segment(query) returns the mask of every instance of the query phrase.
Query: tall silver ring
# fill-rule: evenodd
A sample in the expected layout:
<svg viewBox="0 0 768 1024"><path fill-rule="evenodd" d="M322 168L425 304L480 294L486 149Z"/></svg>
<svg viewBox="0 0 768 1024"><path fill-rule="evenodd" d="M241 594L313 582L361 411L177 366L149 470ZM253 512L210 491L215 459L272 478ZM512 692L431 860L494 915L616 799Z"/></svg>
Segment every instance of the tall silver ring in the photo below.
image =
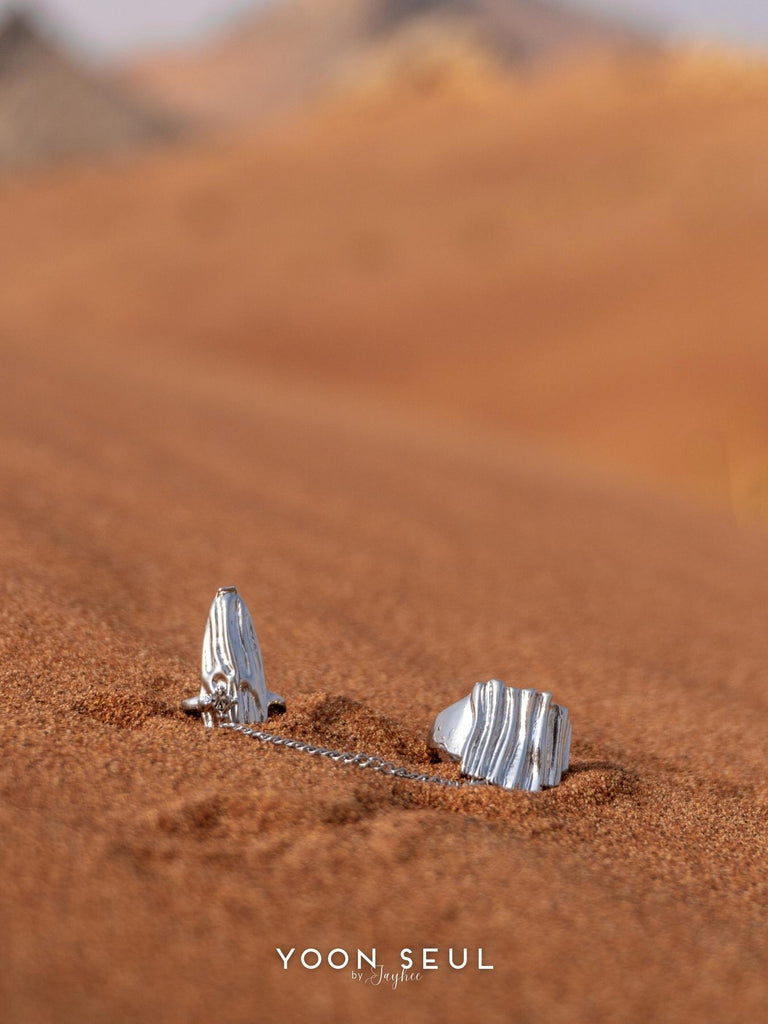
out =
<svg viewBox="0 0 768 1024"><path fill-rule="evenodd" d="M267 689L259 644L250 613L235 587L223 587L218 590L211 605L204 636L202 651L201 686L199 695L183 701L181 707L187 714L201 714L204 725L208 728L224 724L241 725L264 722L273 709L285 710L285 700Z"/></svg>

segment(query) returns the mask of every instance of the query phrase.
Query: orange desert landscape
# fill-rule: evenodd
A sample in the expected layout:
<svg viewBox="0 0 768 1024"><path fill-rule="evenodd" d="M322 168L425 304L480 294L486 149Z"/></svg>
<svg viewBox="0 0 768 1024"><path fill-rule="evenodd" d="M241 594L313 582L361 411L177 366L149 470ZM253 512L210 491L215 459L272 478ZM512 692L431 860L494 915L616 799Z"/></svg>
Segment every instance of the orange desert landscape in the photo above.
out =
<svg viewBox="0 0 768 1024"><path fill-rule="evenodd" d="M109 75L73 68L26 23L0 51L0 693L2 697L0 950L3 1018L15 1022L402 1022L744 1022L765 1018L768 891L768 334L768 64L753 54L661 47L608 26L535 23L518 50L489 50L478 27L435 13L363 36L359 3L335 1L325 12L324 63L314 51L307 3L293 6L299 41L273 11L207 47L146 57ZM198 691L202 631L216 587L236 584L255 619L268 683L288 705L265 729L335 749L377 754L415 771L459 778L458 766L432 762L423 742L436 713L486 678L552 692L573 719L571 767L558 787L535 794L489 787L449 789L373 774L214 730L181 713L178 702ZM388 969L399 969L400 949L437 949L438 969L397 985L297 962L304 949L372 950ZM60 105L29 135L29 115L49 93ZM278 35L285 50L274 68L257 55ZM449 967L448 949L470 952L464 971ZM15 77L4 93L3 58Z"/></svg>

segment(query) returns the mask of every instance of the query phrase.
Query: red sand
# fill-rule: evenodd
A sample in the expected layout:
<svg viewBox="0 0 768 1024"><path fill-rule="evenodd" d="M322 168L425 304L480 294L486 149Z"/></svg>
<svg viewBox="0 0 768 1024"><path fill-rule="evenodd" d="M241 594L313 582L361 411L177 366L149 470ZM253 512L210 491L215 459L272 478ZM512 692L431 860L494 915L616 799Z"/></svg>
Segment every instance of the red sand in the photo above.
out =
<svg viewBox="0 0 768 1024"><path fill-rule="evenodd" d="M743 374L756 397L768 387L755 342L726 351L721 330L730 305L732 337L757 338L757 213L765 185L753 152L736 161L757 117L757 84L719 91L699 82L656 107L647 94L624 120L632 128L608 155L623 96L597 101L576 125L577 89L532 95L518 108L506 158L494 149L503 117L495 106L460 123L483 159L456 158L450 133L427 135L431 100L371 129L339 115L333 140L309 126L283 142L248 143L5 188L0 198L2 225L0 492L2 763L2 1004L10 1021L491 1021L746 1021L766 1016L767 695L768 538L695 506L584 471L527 446L532 437L603 458L599 438L625 468L648 384L632 353L669 368L670 407L721 415ZM204 621L216 586L237 583L256 620L270 686L289 701L277 730L342 748L370 750L427 771L423 739L434 713L486 677L550 689L574 719L573 769L559 788L542 794L437 790L338 767L231 735L208 735L176 709L195 690ZM401 947L482 947L494 971L437 970L395 992L354 982L346 971L283 969L274 948L375 948L390 969ZM476 221L493 233L500 189L518 242L501 263L456 233ZM712 311L696 386L686 384L690 350L661 345ZM661 415L643 451L658 478L682 466ZM711 150L711 160L690 188L684 158ZM716 163L731 197L729 220L711 187ZM619 159L623 200L599 174ZM577 381L584 418L558 401ZM557 134L533 113L566 109ZM574 167L547 173L549 145ZM724 235L708 248L700 242L721 216ZM645 311L636 335L615 333ZM680 327L695 295L704 307ZM611 337L629 346L604 359Z"/></svg>

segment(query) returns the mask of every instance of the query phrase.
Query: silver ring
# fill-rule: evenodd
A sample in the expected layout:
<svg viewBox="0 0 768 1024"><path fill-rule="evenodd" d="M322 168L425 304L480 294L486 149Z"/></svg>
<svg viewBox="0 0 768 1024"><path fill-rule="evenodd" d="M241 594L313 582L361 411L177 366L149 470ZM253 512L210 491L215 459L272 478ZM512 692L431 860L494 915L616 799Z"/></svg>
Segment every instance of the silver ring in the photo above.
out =
<svg viewBox="0 0 768 1024"><path fill-rule="evenodd" d="M235 587L225 587L218 590L211 605L204 636L202 652L201 688L199 695L182 701L181 706L187 714L200 714L207 729L221 724L242 725L264 722L273 709L285 710L285 700L267 689L259 644L250 613Z"/></svg>
<svg viewBox="0 0 768 1024"><path fill-rule="evenodd" d="M563 772L568 769L571 737L571 727L567 709L553 702L551 693L505 686L500 680L494 679L484 683L477 682L469 695L439 713L436 718L428 739L429 747L448 759L460 763L462 773L474 779L482 779L505 788L534 791L558 785Z"/></svg>

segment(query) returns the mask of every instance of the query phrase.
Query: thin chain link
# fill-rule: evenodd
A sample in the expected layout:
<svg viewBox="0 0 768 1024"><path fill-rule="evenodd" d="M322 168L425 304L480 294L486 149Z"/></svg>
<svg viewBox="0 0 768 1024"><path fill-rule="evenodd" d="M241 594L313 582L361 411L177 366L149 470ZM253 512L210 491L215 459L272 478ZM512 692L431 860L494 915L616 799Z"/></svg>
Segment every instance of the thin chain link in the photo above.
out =
<svg viewBox="0 0 768 1024"><path fill-rule="evenodd" d="M415 772L373 755L340 751L263 731L252 729L244 725L232 723L221 723L219 727L231 730L273 746L284 747L312 755L328 759L337 764L370 770L386 776L438 785L451 788L461 788L469 786L488 785L487 780L452 780L438 776Z"/></svg>

